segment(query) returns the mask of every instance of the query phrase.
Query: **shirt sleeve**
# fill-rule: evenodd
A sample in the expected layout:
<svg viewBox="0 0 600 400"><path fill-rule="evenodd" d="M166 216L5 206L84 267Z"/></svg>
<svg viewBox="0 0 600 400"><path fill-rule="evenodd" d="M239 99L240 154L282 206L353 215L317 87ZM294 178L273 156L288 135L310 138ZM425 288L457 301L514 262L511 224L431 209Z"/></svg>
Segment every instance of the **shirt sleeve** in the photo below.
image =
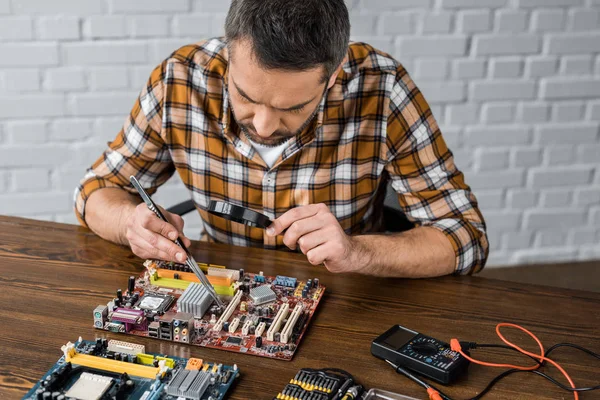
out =
<svg viewBox="0 0 600 400"><path fill-rule="evenodd" d="M390 176L392 186L398 195L400 205L407 218L418 226L428 226L438 229L445 234L452 244L456 255L455 274L472 274L478 272L484 267L488 254L488 243L485 223L475 197L466 183L463 175L454 164L453 155L446 145L438 126L425 99L404 68L399 66L390 97L389 113L387 123L386 169Z"/></svg>
<svg viewBox="0 0 600 400"><path fill-rule="evenodd" d="M120 188L134 194L138 193L130 183L129 178L133 174L149 194L153 194L157 189L161 185L171 177L175 169L168 147L161 135L164 94L165 62L154 69L146 85L141 92L123 126L114 141L108 143L108 147L87 172L74 192L74 204L76 216L81 224L87 227L85 219L85 211L86 203L92 193L99 189L106 188Z"/></svg>

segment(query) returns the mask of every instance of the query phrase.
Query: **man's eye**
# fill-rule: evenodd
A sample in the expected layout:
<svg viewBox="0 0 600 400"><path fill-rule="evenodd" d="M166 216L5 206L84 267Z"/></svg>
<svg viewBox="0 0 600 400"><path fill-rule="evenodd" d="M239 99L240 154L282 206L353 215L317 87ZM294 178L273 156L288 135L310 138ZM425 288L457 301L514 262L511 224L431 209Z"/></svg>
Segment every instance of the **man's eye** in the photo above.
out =
<svg viewBox="0 0 600 400"><path fill-rule="evenodd" d="M297 114L301 113L304 109L304 107L300 108L291 110L289 110L290 113Z"/></svg>

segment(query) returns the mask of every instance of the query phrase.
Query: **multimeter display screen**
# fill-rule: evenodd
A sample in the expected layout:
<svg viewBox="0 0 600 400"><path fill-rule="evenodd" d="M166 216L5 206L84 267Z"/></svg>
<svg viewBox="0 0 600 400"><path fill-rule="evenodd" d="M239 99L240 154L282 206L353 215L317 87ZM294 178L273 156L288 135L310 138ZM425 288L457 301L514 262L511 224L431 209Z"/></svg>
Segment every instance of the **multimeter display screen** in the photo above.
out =
<svg viewBox="0 0 600 400"><path fill-rule="evenodd" d="M396 350L403 346L415 337L416 333L406 330L402 329L398 329L390 334L390 335L383 340L383 343L390 348Z"/></svg>

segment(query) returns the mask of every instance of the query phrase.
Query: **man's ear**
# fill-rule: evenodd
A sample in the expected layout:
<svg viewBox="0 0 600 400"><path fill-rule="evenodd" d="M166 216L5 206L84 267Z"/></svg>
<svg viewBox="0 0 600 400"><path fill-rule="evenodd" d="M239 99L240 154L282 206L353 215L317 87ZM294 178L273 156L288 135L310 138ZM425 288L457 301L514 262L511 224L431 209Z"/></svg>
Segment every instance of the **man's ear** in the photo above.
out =
<svg viewBox="0 0 600 400"><path fill-rule="evenodd" d="M346 56L339 65L329 79L327 86L327 89L329 89L334 85L338 75L341 70L343 65L348 61L348 57Z"/></svg>

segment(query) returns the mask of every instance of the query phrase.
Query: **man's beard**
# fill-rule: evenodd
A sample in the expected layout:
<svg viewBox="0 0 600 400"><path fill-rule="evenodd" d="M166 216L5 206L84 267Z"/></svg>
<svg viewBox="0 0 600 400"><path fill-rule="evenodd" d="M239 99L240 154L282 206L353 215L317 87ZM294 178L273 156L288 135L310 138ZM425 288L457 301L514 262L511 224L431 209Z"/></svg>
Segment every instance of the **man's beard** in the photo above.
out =
<svg viewBox="0 0 600 400"><path fill-rule="evenodd" d="M318 112L321 101L319 103L309 118L307 118L300 128L293 132L276 130L270 137L265 139L259 136L252 124L242 124L236 117L232 104L230 102L230 108L235 121L248 140L256 144L267 147L276 147L284 143L293 137L300 135L314 120Z"/></svg>

